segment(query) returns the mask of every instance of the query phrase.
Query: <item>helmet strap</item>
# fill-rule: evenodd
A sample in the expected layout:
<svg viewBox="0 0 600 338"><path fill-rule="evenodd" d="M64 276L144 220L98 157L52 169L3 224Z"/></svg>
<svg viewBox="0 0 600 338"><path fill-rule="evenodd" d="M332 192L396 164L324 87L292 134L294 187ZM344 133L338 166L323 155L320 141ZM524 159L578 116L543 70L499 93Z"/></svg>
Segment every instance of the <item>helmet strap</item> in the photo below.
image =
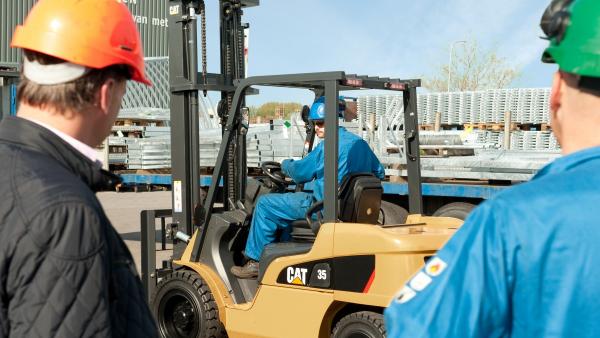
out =
<svg viewBox="0 0 600 338"><path fill-rule="evenodd" d="M61 84L73 81L85 75L90 69L86 67L68 62L47 65L43 65L36 61L31 61L26 57L24 57L23 74L25 78L40 85L54 85Z"/></svg>

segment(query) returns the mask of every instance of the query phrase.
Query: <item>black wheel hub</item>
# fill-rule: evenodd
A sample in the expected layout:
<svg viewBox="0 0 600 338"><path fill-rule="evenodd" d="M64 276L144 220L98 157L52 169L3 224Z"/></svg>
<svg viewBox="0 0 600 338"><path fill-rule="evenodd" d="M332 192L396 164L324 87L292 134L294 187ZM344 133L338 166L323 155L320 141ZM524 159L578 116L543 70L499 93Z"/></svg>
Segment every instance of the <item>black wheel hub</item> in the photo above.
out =
<svg viewBox="0 0 600 338"><path fill-rule="evenodd" d="M177 338L190 337L196 337L200 329L200 312L195 303L191 300L189 295L180 290L173 290L165 295L160 304L159 315L157 319L160 331L166 337L173 337Z"/></svg>
<svg viewBox="0 0 600 338"><path fill-rule="evenodd" d="M173 314L173 320L175 327L183 331L187 331L193 325L194 319L194 310L192 306L187 300L176 305L175 310Z"/></svg>

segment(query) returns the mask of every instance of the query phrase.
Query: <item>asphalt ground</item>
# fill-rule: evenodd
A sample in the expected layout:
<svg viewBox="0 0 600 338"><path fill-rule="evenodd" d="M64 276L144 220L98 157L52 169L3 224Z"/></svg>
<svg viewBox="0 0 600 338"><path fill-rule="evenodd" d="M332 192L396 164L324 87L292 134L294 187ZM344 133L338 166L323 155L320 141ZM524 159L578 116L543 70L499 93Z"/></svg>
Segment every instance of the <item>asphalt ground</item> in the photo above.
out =
<svg viewBox="0 0 600 338"><path fill-rule="evenodd" d="M103 192L97 194L106 214L115 228L124 240L132 254L138 271L141 271L141 236L140 211L147 209L171 209L171 191L154 191L152 192ZM162 260L171 256L171 245L166 246L168 250L161 250L161 243L159 231L157 231L156 241L157 255L157 266L162 266ZM160 223L157 222L156 228L160 230Z"/></svg>

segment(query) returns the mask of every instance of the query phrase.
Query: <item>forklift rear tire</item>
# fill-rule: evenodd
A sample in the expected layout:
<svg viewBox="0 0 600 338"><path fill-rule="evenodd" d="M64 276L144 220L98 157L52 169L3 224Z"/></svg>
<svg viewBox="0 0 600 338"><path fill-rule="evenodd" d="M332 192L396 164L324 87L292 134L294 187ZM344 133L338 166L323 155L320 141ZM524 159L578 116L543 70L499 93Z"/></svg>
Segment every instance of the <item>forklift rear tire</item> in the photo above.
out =
<svg viewBox="0 0 600 338"><path fill-rule="evenodd" d="M465 220L469 213L475 208L474 204L463 202L452 202L441 207L434 212L433 216L442 217L451 217L460 219Z"/></svg>
<svg viewBox="0 0 600 338"><path fill-rule="evenodd" d="M158 325L158 329L161 337L170 338L182 337L215 338L226 337L223 326L219 319L217 306L210 290L200 275L194 272L182 270L174 272L164 277L158 285L151 301L152 310Z"/></svg>
<svg viewBox="0 0 600 338"><path fill-rule="evenodd" d="M406 220L408 216L408 211L403 207L393 203L386 201L382 200L381 203L381 208L380 206L381 212L379 218L379 224L384 225L398 224L402 224L406 223Z"/></svg>
<svg viewBox="0 0 600 338"><path fill-rule="evenodd" d="M336 325L332 333L332 338L380 338L386 337L386 330L384 324L383 315L378 313L367 311L362 311L347 315L340 320Z"/></svg>

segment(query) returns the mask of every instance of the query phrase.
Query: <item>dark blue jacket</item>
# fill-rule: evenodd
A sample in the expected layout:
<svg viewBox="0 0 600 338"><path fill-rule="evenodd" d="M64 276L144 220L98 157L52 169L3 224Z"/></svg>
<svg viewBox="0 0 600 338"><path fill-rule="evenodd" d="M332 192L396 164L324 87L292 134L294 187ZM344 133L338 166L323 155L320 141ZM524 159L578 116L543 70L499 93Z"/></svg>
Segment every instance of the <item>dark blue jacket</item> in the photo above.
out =
<svg viewBox="0 0 600 338"><path fill-rule="evenodd" d="M0 123L0 224L0 337L156 337L157 331L129 250L109 221L94 193L112 188L119 182L117 177L105 171L50 131L32 122L14 117L6 117Z"/></svg>
<svg viewBox="0 0 600 338"><path fill-rule="evenodd" d="M366 172L371 172L381 179L385 177L385 170L369 146L363 139L339 126L338 147L338 184L342 181L345 176L351 173ZM320 142L307 156L302 159L297 161L291 160L284 160L282 163L282 170L297 183L306 183L314 180L313 193L314 200L323 200L324 170L324 142Z"/></svg>

